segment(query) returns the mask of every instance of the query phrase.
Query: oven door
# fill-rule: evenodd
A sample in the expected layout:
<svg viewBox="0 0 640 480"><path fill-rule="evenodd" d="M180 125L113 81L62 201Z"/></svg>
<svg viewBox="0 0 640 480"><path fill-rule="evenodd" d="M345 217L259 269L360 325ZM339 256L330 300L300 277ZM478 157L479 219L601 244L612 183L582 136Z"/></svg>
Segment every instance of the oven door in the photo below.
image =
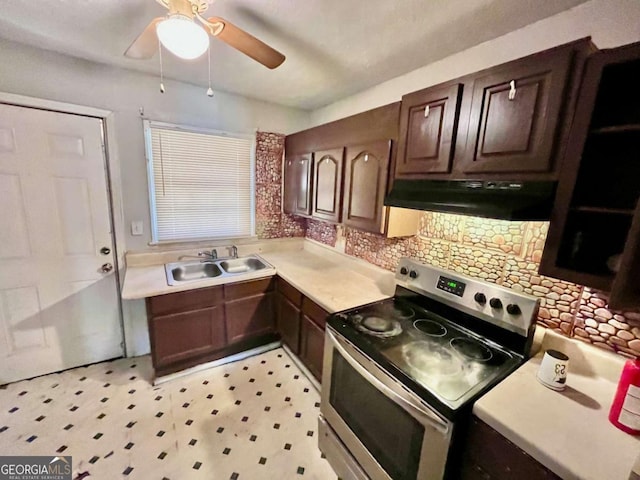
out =
<svg viewBox="0 0 640 480"><path fill-rule="evenodd" d="M397 480L438 479L443 477L452 434L453 425L416 395L412 393L347 340L327 325L325 341L321 413L329 427L347 450L346 455L353 458L372 480Z"/></svg>

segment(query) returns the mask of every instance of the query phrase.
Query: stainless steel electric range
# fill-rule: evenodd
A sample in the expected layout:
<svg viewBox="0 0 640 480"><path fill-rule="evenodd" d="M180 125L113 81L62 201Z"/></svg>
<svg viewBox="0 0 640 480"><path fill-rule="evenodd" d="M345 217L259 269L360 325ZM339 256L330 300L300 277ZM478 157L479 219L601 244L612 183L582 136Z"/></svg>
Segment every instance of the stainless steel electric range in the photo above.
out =
<svg viewBox="0 0 640 480"><path fill-rule="evenodd" d="M530 353L539 301L535 298L490 283L402 258L396 272L396 292L393 298L331 315L327 320L322 385L319 446L341 479L405 480L453 478L457 475L458 457L474 401L521 365Z"/></svg>

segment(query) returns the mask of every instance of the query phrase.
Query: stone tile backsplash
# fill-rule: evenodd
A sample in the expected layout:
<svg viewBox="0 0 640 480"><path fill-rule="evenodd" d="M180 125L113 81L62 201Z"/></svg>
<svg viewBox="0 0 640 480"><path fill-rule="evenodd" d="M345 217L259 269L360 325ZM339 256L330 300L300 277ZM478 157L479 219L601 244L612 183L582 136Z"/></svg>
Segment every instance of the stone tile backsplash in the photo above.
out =
<svg viewBox="0 0 640 480"><path fill-rule="evenodd" d="M640 314L608 310L606 294L572 283L540 275L538 269L548 229L548 222L513 222L432 212L425 212L417 236L398 239L388 239L383 236L350 228L345 229L346 242L345 253L358 257L388 270L394 270L399 258L409 256L417 260L488 281L539 297L541 301L538 324L562 334L629 357L640 357ZM311 235L308 227L307 237L335 246L334 236L329 243L323 240L322 230L336 230L331 224L314 225Z"/></svg>
<svg viewBox="0 0 640 480"><path fill-rule="evenodd" d="M513 222L432 212L424 212L418 234L412 237L389 239L381 235L344 227L344 252L394 272L399 258L407 256L417 260L488 281L539 297L542 301L537 323L567 336L628 357L640 357L640 313L614 311L609 309L607 294L580 285L540 275L538 270L548 230L548 222ZM282 165L284 149L284 135L258 131L256 146L256 232L259 238L306 237L333 247L337 246L340 232L334 224L282 214Z"/></svg>
<svg viewBox="0 0 640 480"><path fill-rule="evenodd" d="M255 174L256 202L256 235L261 239L289 237L305 237L306 225L305 220L282 213L281 199L282 195L282 165L284 153L284 144L285 136L277 133L263 132L257 132L256 139L256 170Z"/></svg>

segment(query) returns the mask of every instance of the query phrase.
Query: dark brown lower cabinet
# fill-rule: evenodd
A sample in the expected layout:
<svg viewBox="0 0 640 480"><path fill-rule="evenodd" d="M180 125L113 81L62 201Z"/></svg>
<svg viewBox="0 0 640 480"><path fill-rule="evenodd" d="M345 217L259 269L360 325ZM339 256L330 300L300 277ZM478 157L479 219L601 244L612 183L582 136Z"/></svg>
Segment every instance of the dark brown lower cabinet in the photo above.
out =
<svg viewBox="0 0 640 480"><path fill-rule="evenodd" d="M227 331L227 343L231 344L248 338L275 332L274 281L270 278L261 280L237 283L225 286L225 308Z"/></svg>
<svg viewBox="0 0 640 480"><path fill-rule="evenodd" d="M326 317L330 314L283 280L278 279L278 315L277 320L278 330L284 343L290 348L292 352L299 356L302 362L317 379L321 381L324 344L324 333Z"/></svg>
<svg viewBox="0 0 640 480"><path fill-rule="evenodd" d="M300 358L314 376L320 381L322 377L323 356L324 348L324 330L308 317L305 314L302 318L300 340Z"/></svg>
<svg viewBox="0 0 640 480"><path fill-rule="evenodd" d="M196 356L202 355L226 346L224 312L220 306L214 306L209 308L181 313L177 313L149 318L149 325L152 336L153 349L152 350L154 366L161 367Z"/></svg>
<svg viewBox="0 0 640 480"><path fill-rule="evenodd" d="M147 311L150 336L152 360L156 376L161 376L203 363L221 358L277 340L275 329L275 279L267 278L152 297L147 299Z"/></svg>
<svg viewBox="0 0 640 480"><path fill-rule="evenodd" d="M485 423L474 416L471 421L463 454L462 468L460 474L461 480L511 480L515 479L538 480L561 480L559 477Z"/></svg>
<svg viewBox="0 0 640 480"><path fill-rule="evenodd" d="M299 354L300 317L300 310L288 298L281 294L278 294L278 308L277 329L281 336L283 341L291 350L294 354Z"/></svg>

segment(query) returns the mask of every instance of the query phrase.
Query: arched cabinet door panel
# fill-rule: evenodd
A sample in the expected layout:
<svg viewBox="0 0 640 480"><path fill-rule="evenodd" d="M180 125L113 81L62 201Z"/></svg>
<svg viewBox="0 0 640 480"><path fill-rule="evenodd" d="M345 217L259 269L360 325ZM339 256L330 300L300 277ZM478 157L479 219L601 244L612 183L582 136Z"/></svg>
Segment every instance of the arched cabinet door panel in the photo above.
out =
<svg viewBox="0 0 640 480"><path fill-rule="evenodd" d="M384 140L365 144L346 147L345 156L345 180L343 214L343 223L348 226L368 231L384 233L384 207L383 203L387 181L391 146L391 140Z"/></svg>
<svg viewBox="0 0 640 480"><path fill-rule="evenodd" d="M337 148L337 149L318 151L314 153L313 171L313 188L312 217L332 222L339 223L341 219L341 208L344 152L344 148Z"/></svg>

